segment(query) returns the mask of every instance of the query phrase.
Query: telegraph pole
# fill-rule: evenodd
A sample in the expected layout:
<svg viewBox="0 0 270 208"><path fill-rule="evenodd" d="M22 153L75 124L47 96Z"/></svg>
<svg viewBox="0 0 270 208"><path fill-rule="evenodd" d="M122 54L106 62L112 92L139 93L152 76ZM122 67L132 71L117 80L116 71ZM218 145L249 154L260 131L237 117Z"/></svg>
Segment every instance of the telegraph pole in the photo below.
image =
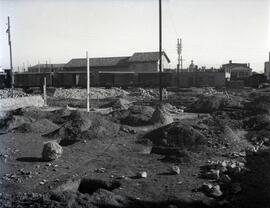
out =
<svg viewBox="0 0 270 208"><path fill-rule="evenodd" d="M10 26L10 19L8 15L8 28L6 32L8 33L8 42L9 46L10 58L10 63L11 79L12 95L13 98L14 83L14 75L13 71L12 56L12 48L11 41Z"/></svg>
<svg viewBox="0 0 270 208"><path fill-rule="evenodd" d="M182 52L182 39L177 39L177 49L178 57L177 72L177 85L179 88L179 76L180 66L181 68L181 72L182 70L182 54L181 56Z"/></svg>
<svg viewBox="0 0 270 208"><path fill-rule="evenodd" d="M159 67L159 101L162 102L162 0L159 0L159 58L160 62Z"/></svg>
<svg viewBox="0 0 270 208"><path fill-rule="evenodd" d="M88 51L86 51L87 67L87 112L91 111L90 110L90 66L88 54Z"/></svg>

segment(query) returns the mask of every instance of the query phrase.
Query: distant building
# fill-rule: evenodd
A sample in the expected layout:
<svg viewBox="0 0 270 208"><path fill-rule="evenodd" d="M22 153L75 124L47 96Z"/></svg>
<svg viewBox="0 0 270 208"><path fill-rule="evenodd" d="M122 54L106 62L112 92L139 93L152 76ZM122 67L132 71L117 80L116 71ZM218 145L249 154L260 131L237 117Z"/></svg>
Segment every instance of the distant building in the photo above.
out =
<svg viewBox="0 0 270 208"><path fill-rule="evenodd" d="M234 63L231 61L228 62L230 63L222 65L222 68L220 68L226 72L230 72L230 76L231 80L239 80L244 79L252 75L252 70L249 63Z"/></svg>
<svg viewBox="0 0 270 208"><path fill-rule="evenodd" d="M265 62L264 67L264 73L267 78L267 80L270 80L270 67L269 62Z"/></svg>
<svg viewBox="0 0 270 208"><path fill-rule="evenodd" d="M264 67L264 74L267 78L267 80L270 80L270 63L269 65L270 61L270 51L269 54L269 61L267 62L265 62Z"/></svg>
<svg viewBox="0 0 270 208"><path fill-rule="evenodd" d="M155 72L159 71L159 62L160 64L159 56L159 52L144 52L140 53L135 53L131 56L117 57L110 57L90 58L90 69L92 73L105 72L136 72L140 73L149 72ZM64 67L64 71L86 71L87 64L85 58L76 58L70 60ZM169 68L170 59L168 57L165 52L163 52L162 59L162 65L164 70Z"/></svg>
<svg viewBox="0 0 270 208"><path fill-rule="evenodd" d="M66 64L39 64L29 67L28 68L28 72L41 73L50 72L54 72L63 71L64 65Z"/></svg>

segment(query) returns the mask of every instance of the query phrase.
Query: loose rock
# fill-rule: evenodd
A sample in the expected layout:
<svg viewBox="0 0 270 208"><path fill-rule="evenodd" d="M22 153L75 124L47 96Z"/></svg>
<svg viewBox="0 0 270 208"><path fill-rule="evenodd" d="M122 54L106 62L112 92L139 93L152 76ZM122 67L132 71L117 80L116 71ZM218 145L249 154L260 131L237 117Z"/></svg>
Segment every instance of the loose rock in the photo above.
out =
<svg viewBox="0 0 270 208"><path fill-rule="evenodd" d="M45 161L52 161L57 159L62 155L63 151L62 147L56 142L54 141L50 141L46 143L45 143L43 147L42 155L42 159Z"/></svg>
<svg viewBox="0 0 270 208"><path fill-rule="evenodd" d="M177 166L172 166L171 168L171 172L174 174L180 174L180 168Z"/></svg>

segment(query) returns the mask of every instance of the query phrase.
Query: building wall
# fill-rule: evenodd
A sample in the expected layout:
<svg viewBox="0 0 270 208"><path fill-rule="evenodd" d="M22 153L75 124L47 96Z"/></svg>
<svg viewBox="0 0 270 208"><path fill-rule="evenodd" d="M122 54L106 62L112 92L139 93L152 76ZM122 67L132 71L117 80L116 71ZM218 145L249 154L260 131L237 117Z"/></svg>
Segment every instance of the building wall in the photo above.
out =
<svg viewBox="0 0 270 208"><path fill-rule="evenodd" d="M154 62L137 62L133 63L131 62L129 66L129 71L138 72L138 73L143 72L141 73L148 72L158 72L159 70L159 60L158 62L152 61ZM162 59L162 71L164 71L163 69L168 69L170 68L169 63L164 55L163 54Z"/></svg>
<svg viewBox="0 0 270 208"><path fill-rule="evenodd" d="M157 72L158 70L158 66L157 62L138 62L134 63L130 63L129 68L128 72L129 71L138 72Z"/></svg>
<svg viewBox="0 0 270 208"><path fill-rule="evenodd" d="M249 68L244 67L240 66L239 67L235 67L231 68L231 79L237 79L246 78L250 76L251 76L252 72L253 71Z"/></svg>

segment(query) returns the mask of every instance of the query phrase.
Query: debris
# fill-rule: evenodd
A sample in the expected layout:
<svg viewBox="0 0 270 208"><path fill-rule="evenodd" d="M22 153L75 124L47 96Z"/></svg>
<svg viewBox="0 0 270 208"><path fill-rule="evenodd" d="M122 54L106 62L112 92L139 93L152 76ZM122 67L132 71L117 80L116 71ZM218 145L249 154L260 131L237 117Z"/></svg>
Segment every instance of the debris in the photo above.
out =
<svg viewBox="0 0 270 208"><path fill-rule="evenodd" d="M215 197L219 197L223 195L222 191L220 190L220 186L218 185L214 185L211 189L209 195Z"/></svg>
<svg viewBox="0 0 270 208"><path fill-rule="evenodd" d="M38 184L43 185L48 182L46 179L44 179Z"/></svg>
<svg viewBox="0 0 270 208"><path fill-rule="evenodd" d="M121 123L121 124L125 124L131 126L139 126L148 125L151 118L153 114L154 110L155 109L149 106L137 105L132 105L132 106L127 109L129 110L123 111L115 111L112 115L115 119L119 119Z"/></svg>
<svg viewBox="0 0 270 208"><path fill-rule="evenodd" d="M231 190L233 194L237 194L242 191L242 189L240 183L235 183L231 184Z"/></svg>
<svg viewBox="0 0 270 208"><path fill-rule="evenodd" d="M95 172L99 173L103 173L107 171L106 170L105 168L98 168L100 169L96 169Z"/></svg>
<svg viewBox="0 0 270 208"><path fill-rule="evenodd" d="M136 130L125 126L121 126L120 129L122 131L126 133L135 134L137 133Z"/></svg>
<svg viewBox="0 0 270 208"><path fill-rule="evenodd" d="M218 180L220 177L220 171L218 170L211 169L210 171L206 173L206 177L210 179Z"/></svg>
<svg viewBox="0 0 270 208"><path fill-rule="evenodd" d="M12 90L10 89L1 89L0 92L0 99L12 98L12 97L16 98L20 97L24 97L29 96L28 94L24 93L22 89L16 88L17 89L13 89L13 97L12 94Z"/></svg>
<svg viewBox="0 0 270 208"><path fill-rule="evenodd" d="M226 174L221 174L220 179L221 182L226 183L230 183L231 182L231 178Z"/></svg>
<svg viewBox="0 0 270 208"><path fill-rule="evenodd" d="M142 172L138 172L137 175L138 178L147 178L147 172L145 171L140 171Z"/></svg>
<svg viewBox="0 0 270 208"><path fill-rule="evenodd" d="M122 89L118 88L113 88L107 89L90 87L90 97L93 99L102 99L110 97L124 96L129 94L128 92ZM63 98L82 99L86 99L87 95L87 93L86 89L67 89L57 88L54 93L54 97L59 98Z"/></svg>
<svg viewBox="0 0 270 208"><path fill-rule="evenodd" d="M203 96L191 106L191 108L193 112L204 113L210 113L218 110L222 107L223 107L225 100L225 98L220 96Z"/></svg>
<svg viewBox="0 0 270 208"><path fill-rule="evenodd" d="M61 156L63 152L63 151L62 147L56 142L54 141L50 141L46 143L45 143L43 147L42 155L42 159L45 161L50 161L55 160Z"/></svg>
<svg viewBox="0 0 270 208"><path fill-rule="evenodd" d="M180 173L180 168L177 166L173 166L171 167L171 171L174 175L175 174L179 175Z"/></svg>

